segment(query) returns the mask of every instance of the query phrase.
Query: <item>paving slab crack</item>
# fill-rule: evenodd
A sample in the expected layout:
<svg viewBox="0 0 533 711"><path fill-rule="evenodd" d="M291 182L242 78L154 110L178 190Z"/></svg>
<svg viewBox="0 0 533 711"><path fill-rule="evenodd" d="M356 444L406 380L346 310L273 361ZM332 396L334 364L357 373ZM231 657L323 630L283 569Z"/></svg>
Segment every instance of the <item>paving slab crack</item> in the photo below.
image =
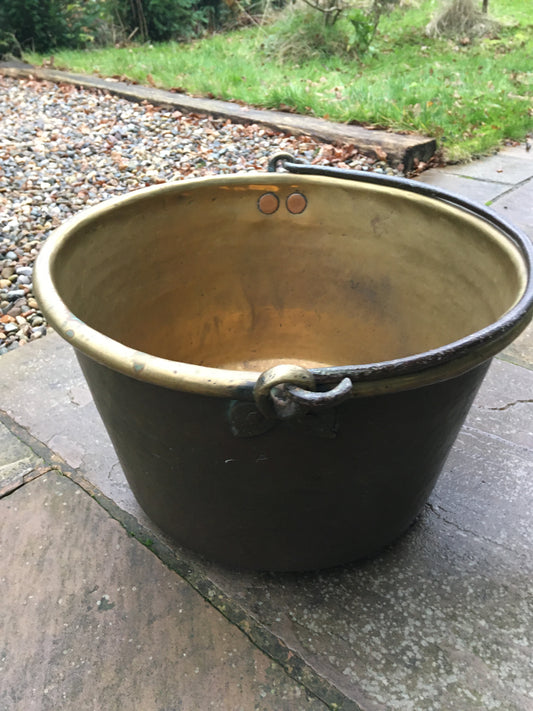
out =
<svg viewBox="0 0 533 711"><path fill-rule="evenodd" d="M43 475L56 470L56 467L46 466L43 467L31 468L6 479L3 480L0 486L0 499L2 499L9 495L21 487Z"/></svg>
<svg viewBox="0 0 533 711"><path fill-rule="evenodd" d="M508 189L504 191L496 197L491 201L491 207L497 202L519 189L528 183L533 179L533 176L530 175L522 180L511 185L508 183L499 183L488 178L483 178L484 181L487 182L497 183L503 185L505 184L509 185Z"/></svg>
<svg viewBox="0 0 533 711"><path fill-rule="evenodd" d="M53 467L57 465L62 466L68 466L64 460L60 457L49 447L44 443L33 436L27 427L22 426L4 410L0 410L0 424L4 425L13 435L28 447L35 455L46 463Z"/></svg>
<svg viewBox="0 0 533 711"><path fill-rule="evenodd" d="M504 411L508 409L517 405L524 404L533 404L533 399L519 399L499 407L488 407L480 406L479 409L487 410L492 411Z"/></svg>
<svg viewBox="0 0 533 711"><path fill-rule="evenodd" d="M506 552L515 556L517 555L517 551L491 538L482 535L470 529L465 528L442 514L451 513L442 507L427 501L425 507L428 509L444 523L454 528L462 534L465 535L469 535L478 540L501 549Z"/></svg>

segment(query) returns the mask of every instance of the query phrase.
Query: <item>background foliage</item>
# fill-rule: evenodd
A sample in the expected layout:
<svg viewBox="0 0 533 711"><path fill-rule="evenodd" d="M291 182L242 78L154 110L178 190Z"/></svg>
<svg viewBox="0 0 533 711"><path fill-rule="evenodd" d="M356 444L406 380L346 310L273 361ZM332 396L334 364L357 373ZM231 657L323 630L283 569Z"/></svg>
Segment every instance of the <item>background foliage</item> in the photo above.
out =
<svg viewBox="0 0 533 711"><path fill-rule="evenodd" d="M132 40L156 42L187 39L201 35L208 31L234 28L245 23L254 23L254 17L287 6L292 15L285 25L289 37L299 35L311 49L311 54L323 53L325 47L330 54L340 51L360 57L370 48L382 16L399 4L408 6L412 0L304 0L299 4L297 0L0 0L0 54L19 54L23 51L46 52L57 49L81 49L93 46L107 46ZM445 16L437 21L442 22L457 18L462 22L476 11L481 15L481 6L486 14L489 0L442 0ZM292 54L284 45L285 38L281 35L278 48L281 54ZM293 47L292 55L301 50L301 44Z"/></svg>
<svg viewBox="0 0 533 711"><path fill-rule="evenodd" d="M375 0L351 0L333 25L326 24L320 12L299 0L289 0L281 12L266 12L283 4L286 0L181 0L191 3L186 13L180 1L156 0L0 0L0 28L5 26L6 9L38 8L40 25L34 16L30 34L19 36L25 60L38 65L42 62L70 71L116 77L181 92L242 102L248 105L292 111L342 122L351 122L398 131L412 131L437 138L446 160L455 161L486 153L507 140L522 140L533 131L533 21L531 0L494 0L488 4L489 14L483 13L484 0L402 0L380 16L379 28L374 32L372 15L367 12ZM40 36L50 37L50 21L54 20L69 43L79 42L84 49L59 49L60 37L54 37L55 45L39 54L30 51ZM459 22L459 30L428 32L428 28L443 15L448 18L452 9ZM488 33L465 32L465 6L470 5L476 24L490 20ZM149 32L170 32L177 41L153 41ZM193 41L179 41L190 36L203 36ZM6 33L8 45L17 41ZM61 16L50 11L61 6ZM235 31L211 32L221 27ZM170 19L162 11L176 12Z"/></svg>
<svg viewBox="0 0 533 711"><path fill-rule="evenodd" d="M132 39L155 42L184 39L200 34L207 29L212 30L231 25L233 21L245 11L260 11L267 0L0 0L0 53L25 51L46 52L59 48L70 49L82 49L91 46L103 46ZM275 0L271 5L278 6L285 0Z"/></svg>
<svg viewBox="0 0 533 711"><path fill-rule="evenodd" d="M46 51L57 46L68 48L74 48L83 46L90 41L99 22L103 3L87 0L68 1L64 0L0 0L0 38L12 37L19 47L40 51Z"/></svg>

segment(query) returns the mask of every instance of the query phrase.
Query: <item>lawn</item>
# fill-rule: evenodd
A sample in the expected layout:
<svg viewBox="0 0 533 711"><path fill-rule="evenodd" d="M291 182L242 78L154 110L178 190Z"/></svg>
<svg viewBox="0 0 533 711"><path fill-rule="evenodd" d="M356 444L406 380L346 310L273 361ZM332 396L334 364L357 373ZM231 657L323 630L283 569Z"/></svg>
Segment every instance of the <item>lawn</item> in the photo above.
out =
<svg viewBox="0 0 533 711"><path fill-rule="evenodd" d="M500 22L500 29L484 39L432 39L424 31L438 4L438 0L419 0L384 17L369 51L360 58L322 54L303 61L290 60L272 48L279 32L279 24L254 25L231 33L215 35L188 43L149 44L78 51L58 51L54 56L54 66L84 73L93 72L198 95L241 101L255 106L291 110L337 121L373 125L396 131L410 131L436 137L447 161L459 161L490 152L507 140L523 140L533 127L533 13L524 0L490 0L491 15ZM29 53L25 58L37 64L48 58Z"/></svg>

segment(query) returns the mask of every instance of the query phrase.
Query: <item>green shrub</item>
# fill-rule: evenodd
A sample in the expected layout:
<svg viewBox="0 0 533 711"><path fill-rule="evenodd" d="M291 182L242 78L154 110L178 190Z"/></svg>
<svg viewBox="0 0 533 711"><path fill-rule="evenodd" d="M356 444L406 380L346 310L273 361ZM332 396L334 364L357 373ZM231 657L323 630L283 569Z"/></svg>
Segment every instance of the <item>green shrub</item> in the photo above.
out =
<svg viewBox="0 0 533 711"><path fill-rule="evenodd" d="M158 42L186 37L191 34L195 25L201 17L194 0L112 0L112 13L116 21L127 37L134 37L144 41L148 40Z"/></svg>
<svg viewBox="0 0 533 711"><path fill-rule="evenodd" d="M335 56L346 59L357 57L361 58L370 48L382 16L398 4L400 0L372 0L368 2L348 2L344 0L305 0L305 4L291 5L285 9L267 31L267 37L263 40L262 47L268 57L284 61L303 62L323 57L325 58Z"/></svg>
<svg viewBox="0 0 533 711"><path fill-rule="evenodd" d="M12 57L22 58L22 54L21 47L13 33L5 31L0 28L0 59Z"/></svg>
<svg viewBox="0 0 533 711"><path fill-rule="evenodd" d="M280 16L278 20L266 29L266 35L262 38L261 49L269 58L279 62L305 62L310 60L335 56L346 57L353 55L353 32L350 22L343 18L339 19L334 25L325 24L321 15L310 8L303 7L295 8L289 6Z"/></svg>
<svg viewBox="0 0 533 711"><path fill-rule="evenodd" d="M209 26L217 27L225 23L233 12L224 0L0 0L0 51L4 53L11 52L10 47L20 45L23 50L45 53L58 48L69 49L85 48L91 45L107 45L133 38L137 40L158 42L186 38L203 31Z"/></svg>
<svg viewBox="0 0 533 711"><path fill-rule="evenodd" d="M3 35L12 35L23 49L41 52L47 52L57 47L72 48L83 47L93 42L101 21L105 3L98 0L0 0L0 26Z"/></svg>
<svg viewBox="0 0 533 711"><path fill-rule="evenodd" d="M347 20L351 26L351 31L350 46L355 50L356 54L360 56L365 54L369 49L377 28L376 22L364 11L360 8L354 7L347 11L345 14Z"/></svg>

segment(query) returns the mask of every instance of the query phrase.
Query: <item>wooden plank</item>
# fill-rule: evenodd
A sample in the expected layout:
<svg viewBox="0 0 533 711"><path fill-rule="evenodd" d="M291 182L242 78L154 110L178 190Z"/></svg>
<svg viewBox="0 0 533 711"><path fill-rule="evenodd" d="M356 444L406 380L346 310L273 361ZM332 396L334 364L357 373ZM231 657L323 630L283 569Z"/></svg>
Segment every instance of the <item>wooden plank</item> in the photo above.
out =
<svg viewBox="0 0 533 711"><path fill-rule="evenodd" d="M136 102L146 101L154 105L177 109L184 112L206 114L218 118L224 118L239 123L253 123L295 135L306 135L328 143L349 143L355 145L364 154L378 157L385 153L389 164L393 166L403 165L406 172L412 170L416 161L428 161L436 151L436 139L414 134L397 134L381 130L373 130L359 126L337 123L322 119L279 111L261 110L231 102L197 97L96 76L91 76L29 66L12 66L0 63L0 74L17 78L33 78L60 83L66 83L89 89L99 89Z"/></svg>

